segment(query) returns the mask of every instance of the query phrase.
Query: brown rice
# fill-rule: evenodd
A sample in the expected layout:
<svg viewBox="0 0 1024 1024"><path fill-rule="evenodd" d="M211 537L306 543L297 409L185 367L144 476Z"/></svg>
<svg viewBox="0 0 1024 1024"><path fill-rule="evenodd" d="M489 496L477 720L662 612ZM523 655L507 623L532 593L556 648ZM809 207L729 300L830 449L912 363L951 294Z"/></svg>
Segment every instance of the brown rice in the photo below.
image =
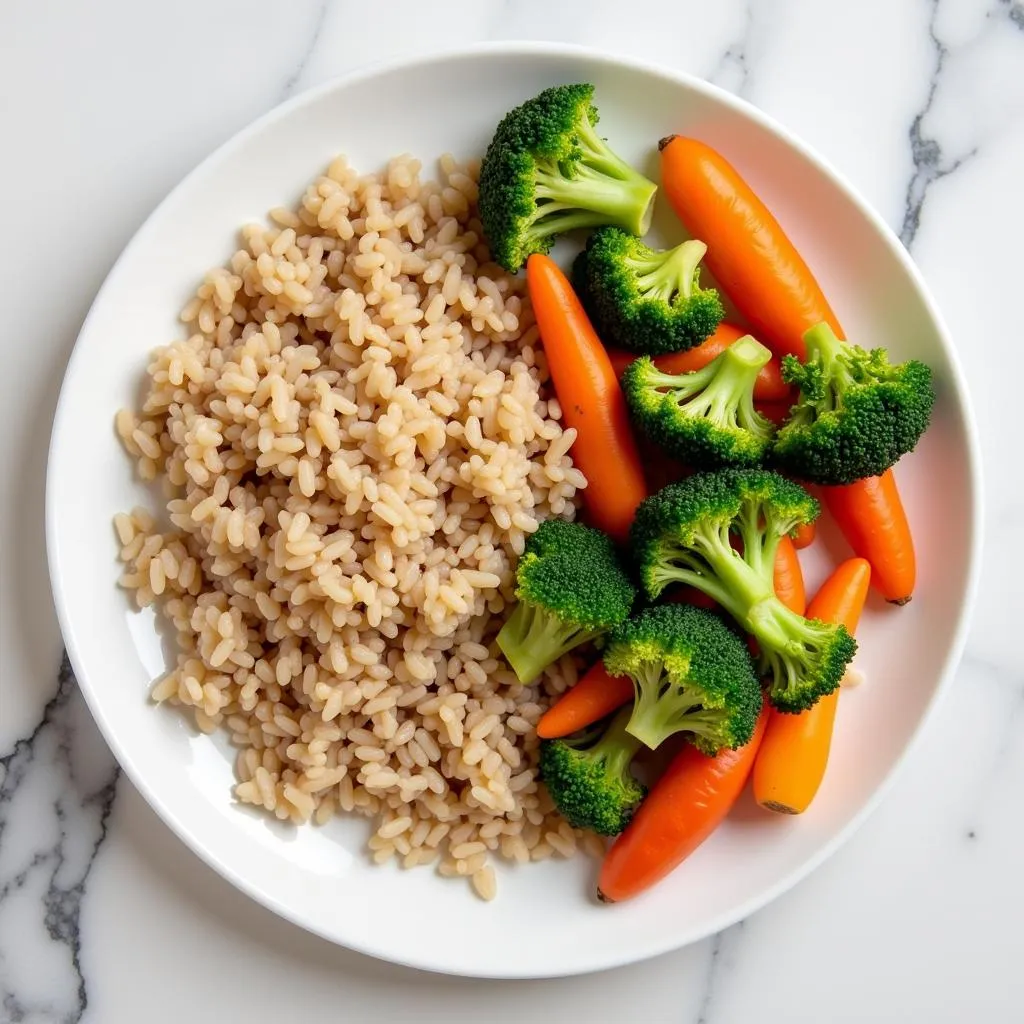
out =
<svg viewBox="0 0 1024 1024"><path fill-rule="evenodd" d="M517 862L575 853L580 836L556 815L536 776L536 723L551 697L574 682L577 664L567 657L534 686L521 686L492 641L512 597L514 565L529 533L547 516L572 517L584 478L568 456L575 434L562 426L523 286L488 260L475 210L477 168L441 159L442 181L421 183L419 162L405 155L392 161L381 175L360 176L340 157L308 187L296 210L271 210L271 226L247 225L230 264L210 271L181 315L189 335L154 352L142 409L118 413L116 427L142 478L163 482L166 525L139 508L114 520L127 587L141 608L158 601L177 634L177 665L152 688L153 699L189 708L201 731L226 730L237 749L235 798L299 825L353 812L375 820L369 847L373 861L436 865L441 874L466 877L483 900L497 891L491 855Z"/></svg>

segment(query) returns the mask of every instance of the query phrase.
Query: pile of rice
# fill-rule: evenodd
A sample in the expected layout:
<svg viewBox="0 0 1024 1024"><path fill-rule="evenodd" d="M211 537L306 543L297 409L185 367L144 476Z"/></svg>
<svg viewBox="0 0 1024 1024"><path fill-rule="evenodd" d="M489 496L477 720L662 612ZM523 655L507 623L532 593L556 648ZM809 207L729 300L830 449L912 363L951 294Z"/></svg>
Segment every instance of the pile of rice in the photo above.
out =
<svg viewBox="0 0 1024 1024"><path fill-rule="evenodd" d="M154 686L153 699L189 709L201 731L226 730L237 750L235 798L297 824L326 821L341 810L373 817L372 857L408 866L435 863L441 874L467 876L483 899L496 893L490 854L521 862L574 853L583 837L556 814L537 778L535 724L552 697L574 683L578 665L566 657L533 686L520 686L493 642L513 598L515 564L527 537L547 516L573 518L584 479L568 455L575 433L563 430L522 283L489 261L475 210L477 168L441 159L442 182L420 182L420 163L406 156L393 160L382 175L359 176L342 157L308 187L297 210L274 209L270 226L249 225L229 266L211 270L181 315L191 334L156 351L148 368L148 390L140 412L120 411L116 426L143 479L164 481L166 529L141 508L115 519L125 570L121 580L142 607L157 602L177 633L177 666Z"/></svg>

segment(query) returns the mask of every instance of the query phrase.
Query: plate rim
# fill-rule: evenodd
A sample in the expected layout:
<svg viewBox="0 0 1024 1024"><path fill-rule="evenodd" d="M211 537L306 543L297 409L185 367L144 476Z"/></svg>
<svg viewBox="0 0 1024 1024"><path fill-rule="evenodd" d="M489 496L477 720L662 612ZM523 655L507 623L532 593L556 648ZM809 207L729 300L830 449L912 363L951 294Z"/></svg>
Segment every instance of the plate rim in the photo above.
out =
<svg viewBox="0 0 1024 1024"><path fill-rule="evenodd" d="M82 323L63 374L48 445L45 487L45 537L49 581L66 653L90 713L119 766L158 817L192 853L238 890L284 920L341 948L409 968L451 976L509 980L579 976L643 961L706 939L763 908L810 875L845 844L885 799L916 749L947 694L964 651L979 586L984 526L984 497L979 433L960 356L941 312L919 268L892 229L833 164L776 119L745 100L694 74L601 47L548 41L507 40L424 48L411 54L375 61L331 77L277 104L220 143L177 182L149 212L108 271ZM246 879L218 857L164 805L122 746L105 716L79 655L58 552L53 464L66 413L66 398L82 355L81 339L89 332L99 307L164 210L182 191L252 137L322 96L380 76L483 55L528 59L535 56L570 57L660 77L674 85L705 94L771 132L815 168L848 199L882 239L907 274L931 322L951 369L951 393L963 424L970 491L967 578L950 648L932 693L899 756L862 806L837 833L775 884L700 927L683 930L670 939L639 944L594 958L586 967L488 970L452 966L431 958L428 950L423 957L397 957L379 945L331 936Z"/></svg>

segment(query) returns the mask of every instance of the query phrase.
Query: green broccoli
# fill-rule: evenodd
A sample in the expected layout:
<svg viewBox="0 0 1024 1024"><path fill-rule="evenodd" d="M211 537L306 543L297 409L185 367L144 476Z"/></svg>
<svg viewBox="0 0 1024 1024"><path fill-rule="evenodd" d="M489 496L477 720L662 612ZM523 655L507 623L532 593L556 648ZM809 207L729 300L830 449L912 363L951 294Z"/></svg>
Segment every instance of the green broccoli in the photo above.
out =
<svg viewBox="0 0 1024 1024"><path fill-rule="evenodd" d="M723 748L736 749L750 740L762 703L761 688L747 647L742 638L714 613L681 603L647 607L611 631L604 653L604 666L611 675L627 675L634 680L636 697L627 731L653 750L674 733L684 732L697 748L712 757Z"/></svg>
<svg viewBox="0 0 1024 1024"><path fill-rule="evenodd" d="M771 352L749 335L737 340L701 370L676 375L660 371L649 357L641 357L629 365L623 374L621 383L633 420L644 434L671 454L694 468L711 469L726 466L751 466L760 464L768 454L775 431L774 424L754 409L753 390L759 371L770 360Z"/></svg>
<svg viewBox="0 0 1024 1024"><path fill-rule="evenodd" d="M846 627L808 619L789 610L774 594L773 581L776 551L781 537L816 519L821 507L803 488L773 472L761 469L726 469L711 473L699 473L663 489L640 504L631 532L631 540L644 593L653 600L672 582L692 585L712 598L757 640L760 648L759 669L768 680L771 702L782 712L800 712L835 690L857 648ZM742 553L733 547L733 538L740 542Z"/></svg>
<svg viewBox="0 0 1024 1024"><path fill-rule="evenodd" d="M653 250L639 239L614 227L599 228L590 237L583 257L573 271L583 294L582 300L598 332L605 342L639 354L658 355L690 349L711 336L723 319L724 311L717 290L699 287L700 263L708 247L702 242L691 239L669 250Z"/></svg>
<svg viewBox="0 0 1024 1024"><path fill-rule="evenodd" d="M646 795L646 788L633 777L629 767L642 743L625 730L631 712L628 707L616 715L606 729L593 728L569 738L542 741L539 760L540 776L560 813L573 827L589 829L601 835L612 836L622 832Z"/></svg>
<svg viewBox="0 0 1024 1024"><path fill-rule="evenodd" d="M594 129L598 116L592 101L594 87L588 83L551 87L503 116L487 149L480 169L479 214L494 260L512 273L518 270L533 252L549 252L555 236L572 230L612 224L642 236L649 228L656 185L620 159Z"/></svg>
<svg viewBox="0 0 1024 1024"><path fill-rule="evenodd" d="M810 482L828 485L848 484L862 478L881 474L914 448L929 424L935 398L930 367L915 359L892 365L884 348L866 349L840 341L827 324L821 322L803 335L807 348L806 364L789 355L782 360L783 379L800 387L800 398L777 435L773 455L779 469Z"/></svg>
<svg viewBox="0 0 1024 1024"><path fill-rule="evenodd" d="M517 605L497 635L497 643L521 682L528 684L556 660L582 643L599 638L628 616L637 592L621 564L612 542L603 532L579 523L554 519L545 521L529 539L517 569Z"/></svg>

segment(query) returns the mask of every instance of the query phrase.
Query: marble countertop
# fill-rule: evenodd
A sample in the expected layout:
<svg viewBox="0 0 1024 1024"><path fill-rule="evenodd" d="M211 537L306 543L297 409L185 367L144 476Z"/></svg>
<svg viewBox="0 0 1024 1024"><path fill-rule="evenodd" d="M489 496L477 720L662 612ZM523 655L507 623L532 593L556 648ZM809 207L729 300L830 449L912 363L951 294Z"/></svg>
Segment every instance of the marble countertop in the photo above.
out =
<svg viewBox="0 0 1024 1024"><path fill-rule="evenodd" d="M340 0L180 0L173 4L12 0L0 6L0 153L2 325L3 497L0 509L0 1021L114 1024L329 1019L358 1022L581 1020L733 1024L740 1022L1007 1022L1024 1020L1023 917L1024 680L1012 626L1024 556L1007 543L1024 514L1024 488L1017 473L999 474L1018 385L999 364L1019 365L1020 238L1024 236L1024 4L1010 0L671 0L562 0L443 0L378 4ZM903 238L934 291L956 339L973 394L987 462L986 552L980 600L956 684L882 807L839 853L787 896L713 939L653 961L588 978L526 983L467 982L398 969L330 946L274 918L214 874L171 835L116 768L62 663L61 644L48 590L42 524L44 470L49 427L63 368L93 295L125 242L168 189L220 142L284 98L364 62L457 42L525 38L578 42L639 56L710 79L776 116L835 163Z"/></svg>

